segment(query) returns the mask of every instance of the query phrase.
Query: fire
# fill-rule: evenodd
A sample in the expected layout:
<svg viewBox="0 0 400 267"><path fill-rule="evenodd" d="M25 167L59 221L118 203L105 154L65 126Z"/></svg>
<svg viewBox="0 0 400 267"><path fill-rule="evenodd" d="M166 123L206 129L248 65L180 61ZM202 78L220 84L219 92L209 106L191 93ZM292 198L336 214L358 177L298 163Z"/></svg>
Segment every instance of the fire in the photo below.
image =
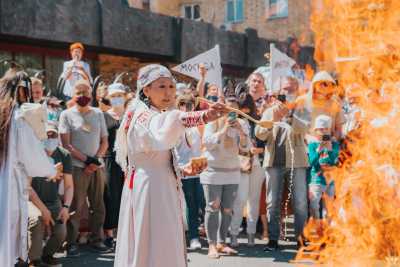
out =
<svg viewBox="0 0 400 267"><path fill-rule="evenodd" d="M359 100L358 104L360 111L359 121L361 126L351 134L351 141L347 147L352 155L342 165L329 172L326 176L335 180L336 198L332 201L327 199L328 217L322 224L310 221L304 232L312 243L307 249L313 252L299 251L296 260L311 259L318 263L323 263L329 266L400 266L400 0L315 0L311 24L315 34L316 50L315 57L321 69L337 72L340 87L357 93Z"/></svg>

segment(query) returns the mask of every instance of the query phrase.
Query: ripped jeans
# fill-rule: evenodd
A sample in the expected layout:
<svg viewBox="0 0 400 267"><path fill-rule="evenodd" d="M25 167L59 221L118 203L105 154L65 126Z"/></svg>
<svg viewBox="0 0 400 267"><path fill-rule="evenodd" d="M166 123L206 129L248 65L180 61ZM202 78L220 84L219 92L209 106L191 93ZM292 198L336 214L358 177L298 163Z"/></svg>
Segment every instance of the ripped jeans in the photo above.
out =
<svg viewBox="0 0 400 267"><path fill-rule="evenodd" d="M203 184L203 186L206 204L205 220L205 224L206 232L209 244L225 243L230 223L231 225L233 204L235 200L237 193L238 188L238 184L218 185L207 184Z"/></svg>

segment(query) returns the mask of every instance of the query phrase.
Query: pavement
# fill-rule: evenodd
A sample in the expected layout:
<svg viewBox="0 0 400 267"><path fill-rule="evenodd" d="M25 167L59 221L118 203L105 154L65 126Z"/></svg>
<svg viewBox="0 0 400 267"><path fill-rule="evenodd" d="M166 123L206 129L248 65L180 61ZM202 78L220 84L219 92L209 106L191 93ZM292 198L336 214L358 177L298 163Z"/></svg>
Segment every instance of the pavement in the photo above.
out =
<svg viewBox="0 0 400 267"><path fill-rule="evenodd" d="M207 254L206 241L202 240L204 247L202 250L196 251L188 251L188 267L242 267L246 266L257 267L275 266L277 267L296 266L288 262L296 256L295 243L293 242L286 242L280 241L281 250L276 252L264 252L263 249L267 242L256 239L256 246L252 248L248 248L245 244L247 240L243 237L238 240L241 244L238 250L240 255L234 256L223 256L219 259L208 259ZM64 267L78 267L82 266L95 267L113 267L115 253L98 254L92 251L86 246L81 246L81 256L74 258L68 258L61 254L57 256L60 257Z"/></svg>

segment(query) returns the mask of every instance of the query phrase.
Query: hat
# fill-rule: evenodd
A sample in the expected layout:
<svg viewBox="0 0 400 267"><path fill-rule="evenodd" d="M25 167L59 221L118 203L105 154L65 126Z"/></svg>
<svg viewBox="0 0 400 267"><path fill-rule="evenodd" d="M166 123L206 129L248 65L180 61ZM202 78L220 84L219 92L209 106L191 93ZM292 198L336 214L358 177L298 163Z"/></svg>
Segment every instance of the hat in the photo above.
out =
<svg viewBox="0 0 400 267"><path fill-rule="evenodd" d="M121 83L114 83L110 85L109 84L107 91L107 95L110 96L117 93L126 93L125 86Z"/></svg>
<svg viewBox="0 0 400 267"><path fill-rule="evenodd" d="M329 128L333 127L332 126L332 118L326 115L319 115L316 119L314 129Z"/></svg>
<svg viewBox="0 0 400 267"><path fill-rule="evenodd" d="M49 132L53 132L58 133L58 128L56 124L52 121L48 121L46 127L46 133Z"/></svg>
<svg viewBox="0 0 400 267"><path fill-rule="evenodd" d="M161 65L157 64L151 64L141 68L139 71L137 83L137 88L140 90L149 85L160 78L169 78L173 80L173 82L176 82L170 71L165 67Z"/></svg>
<svg viewBox="0 0 400 267"><path fill-rule="evenodd" d="M321 71L314 75L312 82L313 86L315 83L320 82L326 81L330 82L334 84L336 84L336 82L332 77L327 71Z"/></svg>

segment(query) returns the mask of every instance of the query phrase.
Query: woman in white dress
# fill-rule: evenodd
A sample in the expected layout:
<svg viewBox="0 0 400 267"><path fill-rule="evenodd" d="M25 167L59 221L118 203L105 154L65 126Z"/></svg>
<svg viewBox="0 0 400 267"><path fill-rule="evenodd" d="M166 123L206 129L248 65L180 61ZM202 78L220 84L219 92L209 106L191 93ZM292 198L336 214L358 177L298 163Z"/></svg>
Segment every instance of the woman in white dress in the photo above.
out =
<svg viewBox="0 0 400 267"><path fill-rule="evenodd" d="M1 216L0 225L0 258L1 266L12 267L17 263L22 264L27 258L28 192L29 177L51 177L56 176L57 172L47 156L39 138L46 138L44 124L46 113L40 104L29 104L25 102L32 102L31 95L31 84L28 76L22 72L16 73L11 70L0 80L0 199L0 212Z"/></svg>
<svg viewBox="0 0 400 267"><path fill-rule="evenodd" d="M121 164L127 175L127 180L125 184L121 203L115 262L114 266L119 267L183 267L187 266L182 207L183 197L180 178L183 172L189 175L192 171L189 166L179 169L175 163L173 149L185 132L185 128L197 126L216 119L226 113L224 106L220 104L212 105L208 111L194 112L184 112L177 110L171 110L175 104L175 81L168 69L160 65L153 64L143 67L139 72L137 98L121 126L120 131L126 131L126 141L121 140L118 136L116 143L117 156L116 160ZM124 166L125 157L120 155L126 152L128 160L128 167ZM125 141L128 149L123 149Z"/></svg>

